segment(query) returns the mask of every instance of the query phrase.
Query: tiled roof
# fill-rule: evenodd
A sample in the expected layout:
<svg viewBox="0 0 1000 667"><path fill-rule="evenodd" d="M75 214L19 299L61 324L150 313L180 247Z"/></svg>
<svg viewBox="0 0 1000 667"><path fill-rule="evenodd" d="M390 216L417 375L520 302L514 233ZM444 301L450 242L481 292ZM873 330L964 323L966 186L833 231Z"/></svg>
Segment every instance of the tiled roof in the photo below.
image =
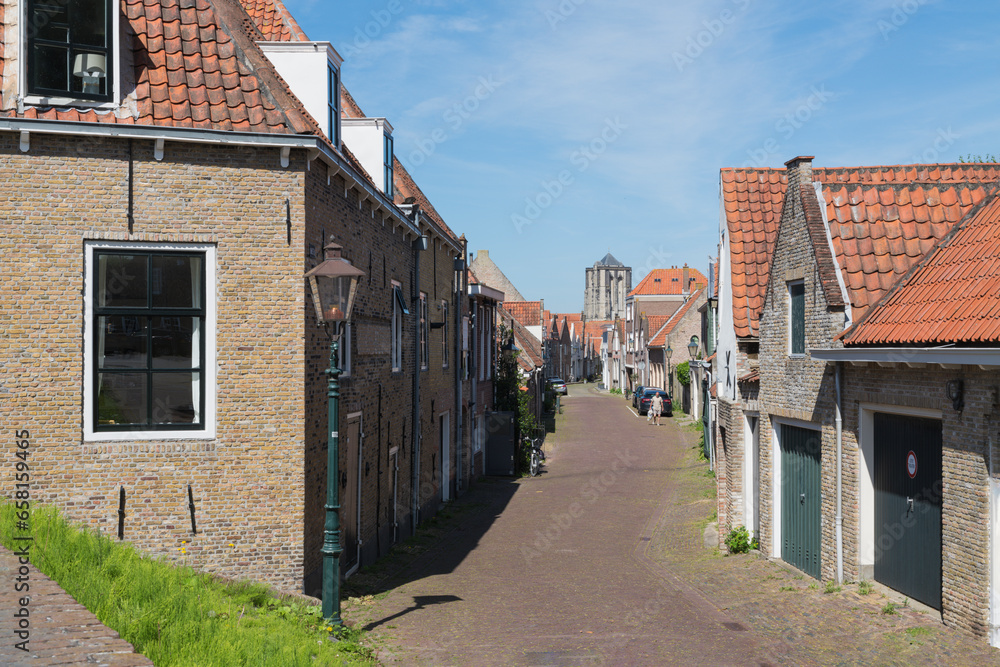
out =
<svg viewBox="0 0 1000 667"><path fill-rule="evenodd" d="M124 47L131 45L135 90L118 112L83 109L26 106L21 117L65 121L136 124L269 133L312 133L316 124L310 122L298 101L286 95L284 86L265 57L245 31L229 27L238 26L247 18L244 12L229 0L122 0ZM16 117L16 109L0 111L1 117ZM0 25L3 21L3 10L0 6Z"/></svg>
<svg viewBox="0 0 1000 667"><path fill-rule="evenodd" d="M542 325L542 301L504 301L503 306L508 313L521 324L525 326L538 326Z"/></svg>
<svg viewBox="0 0 1000 667"><path fill-rule="evenodd" d="M954 223L987 195L985 184L1000 180L1000 165L943 164L884 167L813 168L813 179L821 183L836 260L850 299L854 321L939 241ZM721 169L722 197L729 235L734 327L738 337L756 337L787 185L786 169ZM829 299L835 299L831 276L825 275L824 288ZM817 229L810 230L815 247L823 247Z"/></svg>
<svg viewBox="0 0 1000 667"><path fill-rule="evenodd" d="M981 202L992 189L991 185L959 183L945 186L921 184L903 185L839 186L825 193L830 231L834 249L851 302L853 320L857 322L863 318L868 308L874 304L938 243L977 203Z"/></svg>
<svg viewBox="0 0 1000 667"><path fill-rule="evenodd" d="M309 41L306 35L280 0L239 0L243 7L254 23L264 41Z"/></svg>
<svg viewBox="0 0 1000 667"><path fill-rule="evenodd" d="M644 295L680 295L688 291L683 284L683 268L674 267L666 269L655 269L649 272L637 286L627 296ZM707 279L701 272L694 268L688 267L689 282L699 286L707 285Z"/></svg>
<svg viewBox="0 0 1000 667"><path fill-rule="evenodd" d="M760 380L760 376L759 369L755 368L746 374L738 378L737 381L738 384L746 383L759 382Z"/></svg>
<svg viewBox="0 0 1000 667"><path fill-rule="evenodd" d="M624 265L618 260L609 252L597 263L600 266L607 266L624 267Z"/></svg>
<svg viewBox="0 0 1000 667"><path fill-rule="evenodd" d="M947 238L920 263L918 267L869 312L868 317L861 321L843 337L847 345L923 345L953 343L975 344L1000 342L1000 198L993 194L982 206L957 226Z"/></svg>
<svg viewBox="0 0 1000 667"><path fill-rule="evenodd" d="M699 289L693 293L681 307L658 329L654 333L651 339L647 344L647 347L665 347L667 338L673 331L684 319L686 315L694 306L698 301L703 289Z"/></svg>

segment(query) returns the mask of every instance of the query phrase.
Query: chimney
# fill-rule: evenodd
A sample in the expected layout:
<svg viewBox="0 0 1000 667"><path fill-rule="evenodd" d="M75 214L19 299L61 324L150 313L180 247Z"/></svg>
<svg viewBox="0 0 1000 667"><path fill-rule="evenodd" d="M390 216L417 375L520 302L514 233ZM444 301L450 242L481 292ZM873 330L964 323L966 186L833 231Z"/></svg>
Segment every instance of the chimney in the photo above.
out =
<svg viewBox="0 0 1000 667"><path fill-rule="evenodd" d="M802 183L808 184L812 183L812 161L815 156L799 156L790 160L785 163L787 171L788 185L789 189Z"/></svg>
<svg viewBox="0 0 1000 667"><path fill-rule="evenodd" d="M688 265L685 263L682 269L682 289L684 294L687 294L689 290L690 275Z"/></svg>

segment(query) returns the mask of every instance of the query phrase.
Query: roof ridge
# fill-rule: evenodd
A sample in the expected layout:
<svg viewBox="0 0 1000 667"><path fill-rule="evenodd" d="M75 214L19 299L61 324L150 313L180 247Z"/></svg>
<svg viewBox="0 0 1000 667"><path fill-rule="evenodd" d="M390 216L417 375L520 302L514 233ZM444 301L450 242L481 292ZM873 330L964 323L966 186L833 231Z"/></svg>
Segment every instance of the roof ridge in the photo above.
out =
<svg viewBox="0 0 1000 667"><path fill-rule="evenodd" d="M992 192L986 195L982 201L972 207L963 218L952 226L946 234L887 291L873 304L868 307L862 317L835 337L834 340L846 341L866 322L897 293L906 286L919 270L932 260L942 249L947 247L953 238L973 220L988 205L994 201L1000 192L1000 184L987 184L987 188L992 185Z"/></svg>

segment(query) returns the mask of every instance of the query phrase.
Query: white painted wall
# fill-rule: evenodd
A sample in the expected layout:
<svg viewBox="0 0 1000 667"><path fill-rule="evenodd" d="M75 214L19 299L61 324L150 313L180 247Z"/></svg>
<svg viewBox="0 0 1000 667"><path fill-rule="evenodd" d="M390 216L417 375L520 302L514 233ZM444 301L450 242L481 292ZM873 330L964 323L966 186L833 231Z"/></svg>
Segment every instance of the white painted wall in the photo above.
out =
<svg viewBox="0 0 1000 667"><path fill-rule="evenodd" d="M718 395L734 402L737 397L737 341L734 328L730 241L723 200L721 196L722 184L720 175L719 270L718 334L716 377Z"/></svg>
<svg viewBox="0 0 1000 667"><path fill-rule="evenodd" d="M392 134L392 127L385 118L341 118L341 136L343 142L357 158L371 177L374 183L382 192L386 192L385 173L385 155L384 136Z"/></svg>
<svg viewBox="0 0 1000 667"><path fill-rule="evenodd" d="M337 135L329 126L329 102L330 98L328 68L331 63L339 71L342 59L329 42L257 42L278 73L289 85L292 91L303 103L307 111L317 122L329 138L333 138ZM336 97L339 101L339 91L334 91Z"/></svg>

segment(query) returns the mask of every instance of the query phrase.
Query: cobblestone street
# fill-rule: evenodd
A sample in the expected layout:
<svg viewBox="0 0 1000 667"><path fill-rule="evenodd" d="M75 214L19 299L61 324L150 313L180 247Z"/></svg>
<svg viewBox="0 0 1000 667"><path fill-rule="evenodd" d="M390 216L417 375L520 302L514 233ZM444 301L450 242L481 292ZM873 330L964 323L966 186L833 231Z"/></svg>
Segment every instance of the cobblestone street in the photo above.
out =
<svg viewBox="0 0 1000 667"><path fill-rule="evenodd" d="M705 464L697 461L692 448L699 436L678 417L657 428L631 413L622 399L599 392L591 385L574 385L547 443L547 472L537 479L485 481L454 505L454 518L427 552L385 576L373 594L346 604L348 622L370 629L383 661L389 664L550 665L999 664L1000 658L986 643L943 626L934 616L875 593L861 595L854 584L826 594L824 585L783 564L750 555L728 557L704 546L703 532L713 510L713 482Z"/></svg>

